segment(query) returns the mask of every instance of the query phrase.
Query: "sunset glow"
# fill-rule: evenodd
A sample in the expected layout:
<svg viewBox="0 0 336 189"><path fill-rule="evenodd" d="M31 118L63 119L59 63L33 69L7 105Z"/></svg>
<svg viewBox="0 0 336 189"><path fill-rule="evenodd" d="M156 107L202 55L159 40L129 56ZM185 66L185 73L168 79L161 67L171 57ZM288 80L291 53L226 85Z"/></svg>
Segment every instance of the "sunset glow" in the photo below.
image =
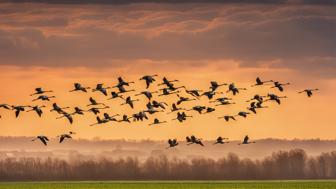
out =
<svg viewBox="0 0 336 189"><path fill-rule="evenodd" d="M262 138L305 139L310 138L335 139L336 128L333 119L335 113L336 71L336 47L335 34L336 10L334 6L316 5L295 3L283 4L240 4L228 3L196 5L189 4L141 3L137 4L127 3L121 5L107 4L43 4L32 1L23 4L9 3L0 3L0 67L1 103L20 105L32 104L30 95L37 86L55 91L56 101L63 106L86 106L90 95L101 101L106 98L98 93L68 93L76 81L93 88L98 82L109 86L115 85L119 76L135 82L134 88L140 91L146 86L138 79L147 74L158 74L160 80L163 76L180 80L179 85L206 90L212 80L229 83L233 82L249 90L241 92L235 100L240 105L223 107L218 107L214 114L198 116L184 123L170 122L164 125L150 127L146 121L129 124L121 123L92 127L88 126L95 122L95 115L90 115L80 118L76 117L73 125L69 125L65 119L55 119L56 114L49 112L49 107L45 109L46 115L39 119L34 113L24 113L16 120L13 111L1 110L0 130L2 136L34 136L39 134L56 135L70 128L75 131L80 131L77 137L84 138L99 137L109 139L147 139L164 140L170 137L183 137L193 133L205 139L214 139L218 134L229 135L233 139L240 139L247 133L257 139ZM284 92L288 97L281 106L270 103L271 108L260 110L260 114L250 116L235 122L226 122L216 118L225 114L233 114L240 110L245 110L249 103L243 102L257 93L266 94L270 91L280 94L268 86L257 88L250 88L256 77L293 83ZM109 113L130 114L137 112L127 107L120 107L121 100L108 101ZM296 92L307 88L320 88L319 92L310 99ZM174 115L157 114L158 119L171 120ZM171 103L175 100L174 96L161 98ZM136 103L136 107L143 107L146 101ZM192 107L195 102L187 102L185 106ZM199 103L208 103L205 97ZM153 85L149 90L158 90Z"/></svg>

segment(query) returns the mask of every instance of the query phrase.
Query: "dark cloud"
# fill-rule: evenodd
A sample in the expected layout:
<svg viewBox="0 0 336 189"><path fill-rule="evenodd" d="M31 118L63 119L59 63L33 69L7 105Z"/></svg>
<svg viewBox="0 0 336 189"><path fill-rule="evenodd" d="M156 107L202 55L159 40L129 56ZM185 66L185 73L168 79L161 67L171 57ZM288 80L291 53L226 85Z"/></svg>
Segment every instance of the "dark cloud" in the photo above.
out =
<svg viewBox="0 0 336 189"><path fill-rule="evenodd" d="M39 6L28 10L26 5L22 7L8 7L11 11L7 14L3 14L0 19L0 64L6 64L48 66L99 66L110 65L115 60L124 60L145 59L162 61L171 60L186 60L191 61L202 60L229 59L239 61L241 67L257 67L263 65L267 61L279 60L276 65L271 65L272 68L283 67L306 72L317 71L321 75L336 76L335 66L336 48L336 7L302 6L282 6L272 5L268 6L258 5L235 6L227 5L217 6L207 5L201 9L197 6L137 5L117 7L113 6L94 7L60 6L56 7L47 5ZM18 9L17 13L13 13L13 9Z"/></svg>

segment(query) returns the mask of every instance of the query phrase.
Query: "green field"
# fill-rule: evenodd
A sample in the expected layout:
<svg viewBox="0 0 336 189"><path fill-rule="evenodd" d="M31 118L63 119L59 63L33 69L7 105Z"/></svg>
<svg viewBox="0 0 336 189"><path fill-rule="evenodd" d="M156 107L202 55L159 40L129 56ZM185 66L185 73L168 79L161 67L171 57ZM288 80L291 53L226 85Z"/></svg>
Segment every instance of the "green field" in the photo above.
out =
<svg viewBox="0 0 336 189"><path fill-rule="evenodd" d="M20 188L29 189L56 189L60 188L65 189L75 189L79 188L88 189L105 188L128 189L190 189L199 189L216 188L220 189L224 188L233 189L272 189L276 188L291 189L336 189L336 181L330 181L226 181L222 182L218 181L195 181L181 181L155 182L157 181L149 182L129 182L131 181L123 182L12 182L0 183L0 189L16 189Z"/></svg>

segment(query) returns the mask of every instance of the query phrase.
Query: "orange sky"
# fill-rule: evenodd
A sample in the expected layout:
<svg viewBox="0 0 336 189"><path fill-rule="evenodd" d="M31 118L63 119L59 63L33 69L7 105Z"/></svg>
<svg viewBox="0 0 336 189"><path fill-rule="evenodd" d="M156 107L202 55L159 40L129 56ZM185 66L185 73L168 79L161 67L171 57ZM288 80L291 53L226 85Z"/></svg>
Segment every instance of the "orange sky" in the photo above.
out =
<svg viewBox="0 0 336 189"><path fill-rule="evenodd" d="M137 4L115 5L79 4L73 5L28 3L24 4L0 3L0 86L0 103L20 105L32 104L30 95L36 87L54 90L57 97L55 101L63 106L78 106L85 108L90 96L106 103L104 96L98 93L68 93L75 81L87 86L93 87L98 83L104 83L108 86L115 85L117 76L122 76L127 80L136 81L135 87L138 91L144 89L144 83L137 80L144 74L159 74L159 78L166 76L172 79L179 79L181 85L185 85L189 88L208 89L210 81L233 83L250 89L233 98L237 105L220 107L212 114L202 115L192 112L195 117L183 123L169 121L174 116L161 113L150 116L150 121L129 124L115 123L91 127L87 126L95 122L95 116L90 113L83 117L75 117L75 123L70 126L65 119L56 120L56 113L50 113L47 107L45 116L39 118L33 113L23 113L18 120L14 118L14 112L0 109L0 132L2 136L30 136L42 134L53 136L71 130L78 132L79 138L91 138L96 137L118 139L154 139L181 138L193 134L205 139L213 139L220 135L240 140L247 133L253 138L310 138L335 139L335 128L332 119L335 112L336 71L335 32L336 18L334 6L318 5L276 5L246 4L242 5L228 4L204 4L200 6L196 4ZM284 92L289 98L284 100L282 105L269 103L270 108L261 110L257 115L252 115L245 119L239 118L238 122L226 122L216 118L226 114L235 114L249 105L244 101L257 93L266 94L270 91L279 94L279 92L268 87L256 88L249 88L257 76L266 80L270 79L293 83ZM110 106L109 113L131 114L137 112L127 107L120 107L121 100L107 102ZM319 92L311 98L296 93L304 88L320 88ZM168 124L149 127L148 123L153 121L154 117L168 121ZM184 103L187 108L196 105L210 105L204 100ZM172 103L177 99L173 97L163 97L159 99ZM135 104L137 111L144 108L144 102Z"/></svg>
<svg viewBox="0 0 336 189"><path fill-rule="evenodd" d="M211 80L227 82L235 81L239 86L246 87L250 86L257 75L266 79L270 78L293 82L292 86L286 87L286 94L290 98L284 100L282 105L267 103L271 108L260 110L257 115L252 115L245 119L240 118L237 122L227 122L217 119L218 115L235 114L240 110L244 110L248 104L242 101L257 93L265 94L269 91L278 92L267 87L258 88L250 88L233 98L240 104L224 107L218 107L216 113L198 116L198 113L192 112L195 117L183 123L168 121L174 117L173 113L167 116L164 112L150 116L150 121L129 124L123 123L114 123L92 127L87 126L95 122L95 116L89 113L84 117L76 116L74 125L69 125L66 120L55 120L56 114L46 111L45 117L39 118L33 113L23 113L18 120L14 118L14 112L2 110L1 129L2 135L18 136L43 134L54 135L70 130L78 131L78 136L84 138L92 138L98 136L102 138L151 139L164 139L170 137L182 138L186 135L195 134L204 138L211 139L219 135L228 136L237 140L247 133L255 138L313 138L334 139L335 128L331 121L335 112L332 108L327 111L325 107L334 107L335 103L334 99L335 81L306 82L304 77L286 70L281 70L238 68L233 67L226 70L219 69L211 65L193 69L189 71L179 70L177 67L163 72L160 68L154 69L150 73L157 73L173 79L177 78L185 85L190 88L207 89ZM112 107L107 111L111 114L120 113L132 114L144 107L144 103L136 103L134 111L127 106L123 107L118 106L123 101L117 100L108 102L104 96L98 93L70 93L66 91L71 90L73 82L79 82L92 87L99 82L104 82L108 87L116 83L116 77L120 75L129 80L136 81L144 73L148 73L149 66L142 69L135 68L98 70L83 68L66 69L62 68L29 68L25 69L12 67L3 68L4 72L1 76L1 86L7 86L2 88L1 101L11 104L32 104L30 95L35 87L42 86L46 89L53 89L57 97L55 101L63 106L79 106L85 109L91 95L99 101L106 102ZM295 93L306 87L319 87L321 91L311 98ZM170 123L157 126L147 126L155 116ZM195 102L186 102L183 107L189 107L202 104L207 105L207 99ZM162 97L158 99L170 102L177 101L176 97ZM135 89L140 90L144 88L144 83L137 82ZM151 90L157 89L152 85ZM139 61L137 65L144 64ZM145 98L139 98L146 102Z"/></svg>

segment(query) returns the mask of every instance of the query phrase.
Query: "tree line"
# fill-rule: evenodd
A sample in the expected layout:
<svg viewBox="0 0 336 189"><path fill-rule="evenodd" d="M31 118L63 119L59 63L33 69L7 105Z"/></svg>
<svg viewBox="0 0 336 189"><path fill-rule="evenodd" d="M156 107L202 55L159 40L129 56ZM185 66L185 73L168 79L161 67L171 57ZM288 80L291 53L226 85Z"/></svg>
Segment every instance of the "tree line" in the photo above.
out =
<svg viewBox="0 0 336 189"><path fill-rule="evenodd" d="M251 180L258 179L262 180L275 179L336 179L336 151L325 153L312 157L308 156L302 149L294 149L289 151L280 151L276 152L271 155L259 160L254 160L246 158L242 159L235 154L231 153L224 157L217 160L205 158L195 158L189 159L169 158L163 155L149 157L144 161L140 161L136 158L123 158L115 160L108 159L68 161L55 158L39 159L41 158L8 158L0 160L0 181L47 181L60 180L64 181L71 180L233 180L238 179Z"/></svg>

